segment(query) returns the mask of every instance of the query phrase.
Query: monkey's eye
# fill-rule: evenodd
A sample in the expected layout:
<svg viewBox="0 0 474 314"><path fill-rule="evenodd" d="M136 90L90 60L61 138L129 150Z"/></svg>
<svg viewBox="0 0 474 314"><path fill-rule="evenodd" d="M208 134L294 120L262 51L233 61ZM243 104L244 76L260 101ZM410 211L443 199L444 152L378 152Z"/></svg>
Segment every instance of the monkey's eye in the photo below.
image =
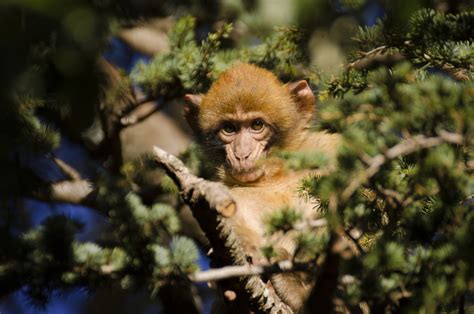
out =
<svg viewBox="0 0 474 314"><path fill-rule="evenodd" d="M252 121L251 125L251 129L255 131L260 131L262 130L264 126L264 122L260 119L255 119L257 120Z"/></svg>
<svg viewBox="0 0 474 314"><path fill-rule="evenodd" d="M236 126L231 123L225 123L222 127L222 132L226 134L232 134L236 132L237 130Z"/></svg>

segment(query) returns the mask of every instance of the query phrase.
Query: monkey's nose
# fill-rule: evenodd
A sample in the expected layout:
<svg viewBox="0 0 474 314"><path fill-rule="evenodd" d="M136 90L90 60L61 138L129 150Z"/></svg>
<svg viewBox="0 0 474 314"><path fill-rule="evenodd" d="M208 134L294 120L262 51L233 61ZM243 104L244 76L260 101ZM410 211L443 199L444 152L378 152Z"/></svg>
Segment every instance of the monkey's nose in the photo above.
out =
<svg viewBox="0 0 474 314"><path fill-rule="evenodd" d="M249 157L251 153L250 151L248 152L243 152L235 153L235 157L236 157L238 161L246 161Z"/></svg>

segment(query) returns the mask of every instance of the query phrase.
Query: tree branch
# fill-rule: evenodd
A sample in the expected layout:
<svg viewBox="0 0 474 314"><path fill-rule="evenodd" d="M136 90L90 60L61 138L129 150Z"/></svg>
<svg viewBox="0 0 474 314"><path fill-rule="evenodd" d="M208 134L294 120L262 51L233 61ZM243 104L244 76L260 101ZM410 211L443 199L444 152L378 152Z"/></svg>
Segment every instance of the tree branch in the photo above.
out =
<svg viewBox="0 0 474 314"><path fill-rule="evenodd" d="M334 302L333 298L338 282L340 273L339 266L342 259L350 259L356 252L348 244L344 237L345 236L349 237L356 245L359 252L363 252L363 248L359 245L357 240L348 232L346 233L339 225L331 234L330 240L327 247L325 260L321 266L315 285L307 301L305 309L306 313L312 313L317 310L322 313L329 313L333 311L334 307ZM366 161L368 168L359 176L352 180L343 192L339 200L337 197L330 201L330 207L335 213L338 204L347 202L357 189L380 170L383 165L398 157L407 155L420 150L436 146L447 142L453 144L462 144L464 140L460 134L441 131L438 137L432 137L418 136L406 139L384 152Z"/></svg>
<svg viewBox="0 0 474 314"><path fill-rule="evenodd" d="M314 229L326 227L327 225L327 220L324 218L318 218L320 219L306 220L293 226L294 231L295 230L302 231L310 229Z"/></svg>
<svg viewBox="0 0 474 314"><path fill-rule="evenodd" d="M341 195L341 202L344 203L349 200L349 199L358 188L377 173L383 165L396 158L410 154L420 150L436 146L446 142L453 144L462 144L463 140L462 134L451 133L444 131L440 131L438 137L426 137L421 135L403 140L398 144L387 150L385 153L374 156L369 162L368 167L362 174L351 181Z"/></svg>
<svg viewBox="0 0 474 314"><path fill-rule="evenodd" d="M190 171L178 158L155 146L154 149L155 159L177 185L185 202L194 209L195 205L201 205L200 203L204 202L204 205L212 211L216 211L225 217L231 217L235 213L236 205L228 190L223 184L204 180L193 175Z"/></svg>
<svg viewBox="0 0 474 314"><path fill-rule="evenodd" d="M357 70L365 69L369 69L374 67L374 66L382 64L387 65L393 64L400 61L406 59L402 54L397 52L395 53L386 52L390 47L383 45L364 53L361 57L354 61L346 65L346 69L359 69Z"/></svg>
<svg viewBox="0 0 474 314"><path fill-rule="evenodd" d="M154 146L155 159L177 185L185 202L191 209L196 219L208 238L217 257L227 265L248 266L247 257L240 244L238 237L225 219L235 213L236 205L227 188L221 183L207 181L192 174L179 159L159 148ZM269 290L264 282L257 276L240 276L238 280L239 293L246 299L251 310L257 313L293 313L290 307L281 301L274 291Z"/></svg>
<svg viewBox="0 0 474 314"><path fill-rule="evenodd" d="M325 258L316 278L316 282L306 302L304 313L330 313L334 312L335 305L334 302L334 294L338 284L340 273L339 267L342 259L350 259L354 254L354 250L349 246L347 241L343 238L343 232L340 228L336 228L331 234L329 242L327 246Z"/></svg>
<svg viewBox="0 0 474 314"><path fill-rule="evenodd" d="M198 272L190 275L190 279L194 282L202 282L215 281L237 277L246 276L250 276L266 274L268 275L277 273L281 273L303 271L311 271L311 267L315 265L312 263L296 263L290 260L284 260L273 264L255 265L228 266L216 269Z"/></svg>
<svg viewBox="0 0 474 314"><path fill-rule="evenodd" d="M56 157L52 157L52 159L58 168L67 176L72 180L81 180L81 177L78 171L65 162L60 159Z"/></svg>
<svg viewBox="0 0 474 314"><path fill-rule="evenodd" d="M52 159L57 166L68 178L68 180L63 180L52 183L45 183L45 185L36 190L31 193L33 197L50 202L62 202L74 204L80 204L88 200L94 191L94 185L89 181L82 178L78 171L62 160L53 156Z"/></svg>
<svg viewBox="0 0 474 314"><path fill-rule="evenodd" d="M65 180L67 181L62 181L51 184L50 192L46 200L58 202L64 202L68 203L77 204L83 203L94 190L92 183L86 180Z"/></svg>
<svg viewBox="0 0 474 314"><path fill-rule="evenodd" d="M141 53L151 56L161 53L165 53L169 51L169 46L168 39L166 34L150 27L142 26L128 29L123 29L118 33L118 37L124 41L128 45L133 49Z"/></svg>
<svg viewBox="0 0 474 314"><path fill-rule="evenodd" d="M123 126L128 126L136 124L140 122L148 117L158 110L160 104L156 101L145 101L132 110L121 118L120 121Z"/></svg>

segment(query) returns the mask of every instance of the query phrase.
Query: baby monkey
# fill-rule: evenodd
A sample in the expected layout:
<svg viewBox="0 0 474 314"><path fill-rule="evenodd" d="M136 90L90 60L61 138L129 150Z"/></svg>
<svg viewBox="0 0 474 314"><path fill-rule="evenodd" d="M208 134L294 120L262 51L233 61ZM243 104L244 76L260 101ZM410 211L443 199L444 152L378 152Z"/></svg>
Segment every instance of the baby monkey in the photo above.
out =
<svg viewBox="0 0 474 314"><path fill-rule="evenodd" d="M316 173L309 171L292 171L285 168L283 162L271 154L274 150L297 151L321 151L331 158L335 156L337 143L339 138L337 134L315 133L309 130L315 111L315 97L307 82L303 80L293 83L283 84L271 72L250 64L239 63L220 75L205 95L186 95L187 105L185 111L185 116L208 158L215 166L220 180L229 187L237 205L237 211L229 220L238 236L245 251L253 263L264 262L259 249L271 240L265 232L265 221L269 215L285 207L294 208L306 219L316 218L318 201L301 196L298 192L299 182L303 177ZM282 300L295 310L301 308L310 287L309 283L295 275L273 275L270 282ZM291 258L296 246L288 235L279 240L276 248L282 258ZM233 302L223 312L243 313L248 312Z"/></svg>

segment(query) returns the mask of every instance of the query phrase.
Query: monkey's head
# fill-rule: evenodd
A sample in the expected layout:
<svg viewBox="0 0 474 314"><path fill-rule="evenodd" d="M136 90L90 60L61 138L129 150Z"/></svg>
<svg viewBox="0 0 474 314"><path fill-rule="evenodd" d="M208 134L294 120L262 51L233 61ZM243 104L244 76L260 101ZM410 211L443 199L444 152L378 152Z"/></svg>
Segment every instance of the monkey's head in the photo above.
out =
<svg viewBox="0 0 474 314"><path fill-rule="evenodd" d="M204 150L209 153L211 158L216 161L217 166L223 166L226 176L230 176L235 182L246 184L259 181L275 172L270 163L262 159L273 149L296 149L308 130L315 109L314 102L314 96L306 81L284 84L278 80L276 76L266 70L253 65L239 63L220 75L205 95L186 95L187 105L185 112L185 116Z"/></svg>

